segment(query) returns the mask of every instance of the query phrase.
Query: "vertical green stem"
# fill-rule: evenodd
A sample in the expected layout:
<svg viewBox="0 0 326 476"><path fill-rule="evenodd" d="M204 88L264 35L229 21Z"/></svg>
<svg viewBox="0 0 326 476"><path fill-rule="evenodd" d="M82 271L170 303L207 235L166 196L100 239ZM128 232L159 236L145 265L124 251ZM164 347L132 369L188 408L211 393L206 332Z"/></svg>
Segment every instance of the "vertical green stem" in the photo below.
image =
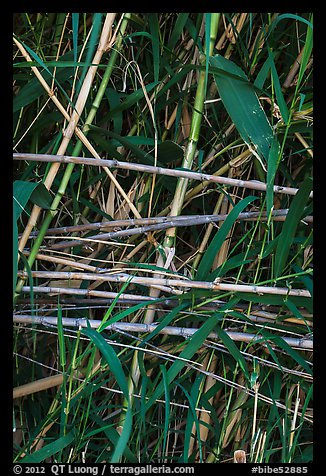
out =
<svg viewBox="0 0 326 476"><path fill-rule="evenodd" d="M200 71L195 100L188 145L186 150L184 159L182 163L182 168L191 169L197 148L204 104L205 94L205 71ZM179 178L177 183L176 190L173 200L170 215L175 216L180 215L188 183L188 179L183 178ZM170 247L173 246L176 232L176 228L171 228L167 230L164 242L164 246Z"/></svg>
<svg viewBox="0 0 326 476"><path fill-rule="evenodd" d="M191 127L188 144L182 166L184 168L191 169L197 148L205 99L206 89L206 71L200 71L199 76L194 105L194 111L192 116ZM171 209L170 216L175 216L180 215L184 201L185 196L188 183L188 180L184 178L179 178ZM209 55L213 54L218 28L220 16L220 13L212 13L211 16L210 30L209 47ZM176 234L176 228L169 228L166 233L164 242L164 246L168 247L172 247L174 243ZM200 62L208 61L210 59L206 56L205 60Z"/></svg>

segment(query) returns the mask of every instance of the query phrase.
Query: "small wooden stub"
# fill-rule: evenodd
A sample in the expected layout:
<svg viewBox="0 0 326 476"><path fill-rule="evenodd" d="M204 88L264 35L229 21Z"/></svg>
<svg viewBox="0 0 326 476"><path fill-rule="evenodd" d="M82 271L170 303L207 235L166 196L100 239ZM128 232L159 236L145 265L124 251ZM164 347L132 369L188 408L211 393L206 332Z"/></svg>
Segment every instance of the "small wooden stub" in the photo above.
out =
<svg viewBox="0 0 326 476"><path fill-rule="evenodd" d="M241 450L236 450L234 453L234 463L246 463L246 455L245 451Z"/></svg>

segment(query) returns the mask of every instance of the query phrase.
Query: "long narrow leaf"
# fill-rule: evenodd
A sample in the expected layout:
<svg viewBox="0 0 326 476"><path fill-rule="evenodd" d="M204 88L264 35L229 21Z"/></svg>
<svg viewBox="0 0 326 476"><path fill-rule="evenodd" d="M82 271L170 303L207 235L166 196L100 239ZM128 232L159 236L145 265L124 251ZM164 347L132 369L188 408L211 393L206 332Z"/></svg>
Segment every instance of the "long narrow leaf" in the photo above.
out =
<svg viewBox="0 0 326 476"><path fill-rule="evenodd" d="M214 316L207 320L191 338L184 349L179 356L183 359L191 359L192 357L197 351L207 337L210 332L216 327L217 323L216 317ZM170 385L184 366L185 362L181 360L177 360L171 366L167 373L167 378L169 385ZM147 409L148 409L152 406L156 399L160 398L164 392L164 385L162 381L154 391L146 405Z"/></svg>
<svg viewBox="0 0 326 476"><path fill-rule="evenodd" d="M120 462L120 459L124 452L128 442L132 427L132 415L127 381L120 361L112 347L106 341L100 333L90 328L88 328L82 331L86 335L92 340L101 353L108 364L112 372L128 403L128 407L125 416L123 429L111 459L111 463L115 463Z"/></svg>
<svg viewBox="0 0 326 476"><path fill-rule="evenodd" d="M226 238L236 220L238 216L244 209L248 204L257 199L257 197L252 196L248 196L237 204L228 215L225 221L212 240L205 253L201 261L197 271L196 278L198 280L205 280L207 276L210 272L214 259Z"/></svg>
<svg viewBox="0 0 326 476"><path fill-rule="evenodd" d="M77 52L78 46L78 31L79 17L79 13L72 13L72 20L73 40L73 49L74 59L74 63L77 63L77 58L78 50Z"/></svg>
<svg viewBox="0 0 326 476"><path fill-rule="evenodd" d="M302 217L302 212L307 203L312 187L312 180L309 176L302 184L299 190L293 199L283 226L276 250L275 261L275 277L280 277L287 264L287 260L294 237L299 223Z"/></svg>
<svg viewBox="0 0 326 476"><path fill-rule="evenodd" d="M43 462L48 458L52 456L60 451L64 448L71 444L75 437L75 432L73 429L71 432L64 436L46 445L39 450L29 455L27 455L18 461L21 463L39 463Z"/></svg>
<svg viewBox="0 0 326 476"><path fill-rule="evenodd" d="M219 94L227 111L244 141L251 147L255 148L259 156L267 162L273 134L273 130L259 101L253 85L248 80L245 74L236 64L220 55L217 55L210 58L210 64L218 69L222 72L213 74L218 90ZM235 75L231 78L227 73ZM236 76L240 76L241 80L237 80Z"/></svg>
<svg viewBox="0 0 326 476"><path fill-rule="evenodd" d="M275 176L277 171L279 160L280 146L278 141L275 136L271 142L271 146L268 158L267 178L266 191L266 207L268 215L271 211L273 206L274 196L274 184Z"/></svg>

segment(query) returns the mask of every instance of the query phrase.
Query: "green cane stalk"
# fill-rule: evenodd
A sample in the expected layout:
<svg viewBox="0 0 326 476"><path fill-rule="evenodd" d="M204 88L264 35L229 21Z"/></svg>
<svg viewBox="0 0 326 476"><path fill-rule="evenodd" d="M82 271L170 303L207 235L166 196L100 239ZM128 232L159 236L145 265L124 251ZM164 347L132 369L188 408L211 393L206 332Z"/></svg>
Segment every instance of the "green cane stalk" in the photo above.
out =
<svg viewBox="0 0 326 476"><path fill-rule="evenodd" d="M198 84L195 97L194 110L192 118L189 140L182 165L182 168L191 169L197 149L204 105L207 82L207 76L206 71L201 71L199 74ZM188 179L183 178L179 178L177 183L176 190L173 200L170 215L175 216L180 215L184 201L188 183ZM220 13L212 13L211 17L209 45L209 55L213 55L214 46L216 39L220 15ZM174 245L176 234L176 228L171 228L166 231L164 242L164 246L170 248ZM200 59L201 64L205 64L205 62L209 60L203 56Z"/></svg>
<svg viewBox="0 0 326 476"><path fill-rule="evenodd" d="M205 70L200 71L196 93L188 145L185 154L182 165L182 168L191 169L197 148L206 92L207 80L207 75ZM171 216L175 216L180 215L184 201L188 183L188 179L183 178L179 178L177 184L175 193L170 213ZM129 393L132 394L138 383L140 375L138 363L137 351L136 350L133 360L130 375L128 382ZM210 14L211 19L209 41L209 55L212 55L217 33L220 13ZM166 232L163 246L169 248L173 246L176 235L176 228L169 228ZM145 314L144 323L152 323L155 311L149 306ZM158 297L158 291L152 288L149 293L153 297ZM156 265L163 266L164 264L161 254ZM200 59L201 64L205 64L205 62L209 60L202 55ZM121 414L121 422L125 416ZM125 408L128 401L124 401Z"/></svg>

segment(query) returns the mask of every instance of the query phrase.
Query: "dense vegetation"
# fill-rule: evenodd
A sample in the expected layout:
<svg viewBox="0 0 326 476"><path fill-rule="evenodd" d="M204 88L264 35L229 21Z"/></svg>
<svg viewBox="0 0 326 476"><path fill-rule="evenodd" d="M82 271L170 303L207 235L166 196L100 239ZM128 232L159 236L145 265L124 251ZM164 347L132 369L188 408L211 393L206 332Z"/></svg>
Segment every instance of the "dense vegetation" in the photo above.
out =
<svg viewBox="0 0 326 476"><path fill-rule="evenodd" d="M230 463L236 450L245 450L248 462L308 462L312 460L313 397L312 392L312 246L313 218L312 214L313 104L312 13L15 13L14 18L13 78L14 232L14 460L26 462L127 462L131 463L210 462Z"/></svg>

